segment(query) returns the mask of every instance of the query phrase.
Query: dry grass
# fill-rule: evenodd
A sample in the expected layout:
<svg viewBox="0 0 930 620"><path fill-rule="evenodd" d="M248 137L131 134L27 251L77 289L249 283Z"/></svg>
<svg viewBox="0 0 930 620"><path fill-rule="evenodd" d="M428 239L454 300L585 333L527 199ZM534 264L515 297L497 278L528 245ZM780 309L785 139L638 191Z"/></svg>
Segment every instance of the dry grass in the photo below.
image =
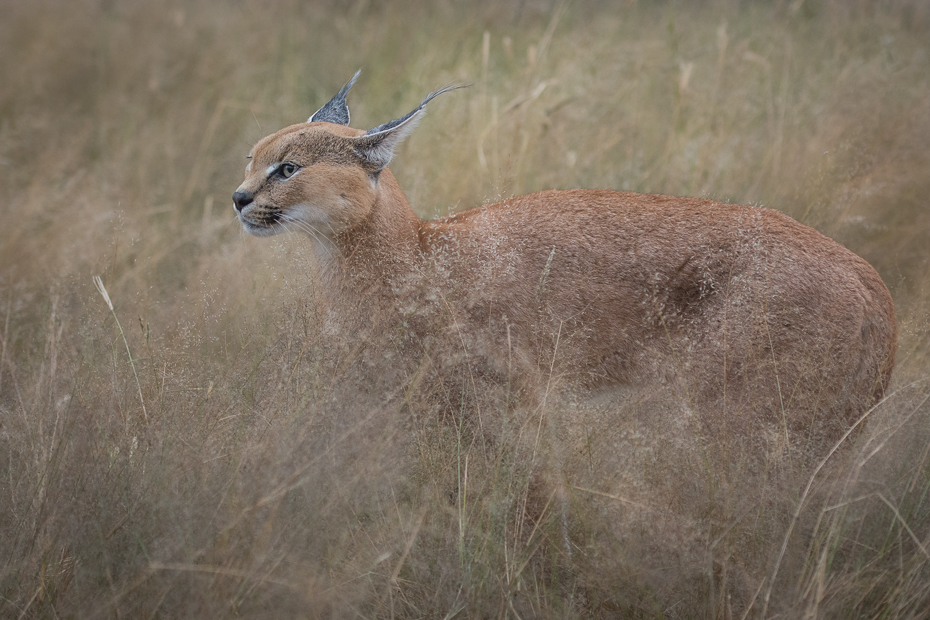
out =
<svg viewBox="0 0 930 620"><path fill-rule="evenodd" d="M351 3L13 2L0 2L0 181L5 190L0 266L0 616L13 618L294 617L805 617L920 618L930 609L930 355L927 351L930 165L930 10L921 2L615 3ZM428 90L457 79L475 85L437 102L391 167L423 218L504 196L552 187L608 187L759 203L782 210L844 243L876 266L895 296L901 327L899 361L890 395L814 475L793 478L709 462L685 427L640 403L549 402L543 416L518 411L504 388L486 400L464 381L425 386L425 372L398 380L369 374L363 343L329 341L318 324L306 242L298 237L246 238L228 208L251 143L268 132L306 117L361 66L365 73L350 97L354 126L373 126L410 109ZM100 274L113 310L92 284Z"/></svg>

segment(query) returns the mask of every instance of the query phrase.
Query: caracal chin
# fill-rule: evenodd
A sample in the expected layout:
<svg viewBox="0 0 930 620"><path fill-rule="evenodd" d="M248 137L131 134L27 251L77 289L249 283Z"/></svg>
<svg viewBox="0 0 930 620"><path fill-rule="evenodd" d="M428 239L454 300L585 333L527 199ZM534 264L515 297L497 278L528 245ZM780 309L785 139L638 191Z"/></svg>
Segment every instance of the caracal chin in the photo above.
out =
<svg viewBox="0 0 930 620"><path fill-rule="evenodd" d="M891 296L876 271L865 261L822 234L775 210L696 199L605 190L544 191L508 199L430 221L419 220L387 167L396 149L423 117L428 101L452 88L435 91L410 113L366 131L350 128L346 96L359 73L307 121L287 127L260 140L249 154L244 181L233 194L234 208L246 232L263 237L291 230L307 234L319 260L319 280L327 313L343 323L345 338L380 338L415 369L427 357L435 367L456 367L450 358L467 356L470 378L513 383L529 409L551 392L553 375L559 377L559 389L574 394L610 394L610 389L668 393L707 430L722 425L744 437L768 435L835 441L884 394L890 380L896 349L896 324Z"/></svg>

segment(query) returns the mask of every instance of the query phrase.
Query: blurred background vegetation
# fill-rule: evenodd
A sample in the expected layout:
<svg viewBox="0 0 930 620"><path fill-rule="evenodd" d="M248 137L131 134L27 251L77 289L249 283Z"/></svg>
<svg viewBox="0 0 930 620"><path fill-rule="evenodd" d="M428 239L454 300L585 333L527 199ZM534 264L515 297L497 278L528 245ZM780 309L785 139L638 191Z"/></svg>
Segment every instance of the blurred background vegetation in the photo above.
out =
<svg viewBox="0 0 930 620"><path fill-rule="evenodd" d="M930 4L919 0L666 1L526 0L482 2L378 0L353 2L225 1L0 0L0 336L0 614L4 617L655 617L924 617L930 607L930 427L927 342L930 287ZM617 498L579 494L548 522L526 506L533 483L512 459L484 460L464 447L439 455L435 429L406 410L383 411L375 397L353 405L338 401L314 331L306 241L300 237L248 238L234 219L230 203L251 145L265 134L307 118L360 67L364 73L349 97L353 127L371 127L408 112L429 91L454 81L473 85L434 102L423 124L400 150L391 167L419 216L429 218L508 196L549 188L613 188L757 204L781 210L846 245L874 265L894 294L901 331L893 394L858 438L813 484L784 485L778 509L727 501L655 503L627 529L604 506ZM463 493L465 458L484 496ZM460 491L452 501L440 483L451 469ZM98 274L114 304L112 312L91 281ZM701 472L674 472L702 489ZM506 485L500 481L500 462L511 462Z"/></svg>

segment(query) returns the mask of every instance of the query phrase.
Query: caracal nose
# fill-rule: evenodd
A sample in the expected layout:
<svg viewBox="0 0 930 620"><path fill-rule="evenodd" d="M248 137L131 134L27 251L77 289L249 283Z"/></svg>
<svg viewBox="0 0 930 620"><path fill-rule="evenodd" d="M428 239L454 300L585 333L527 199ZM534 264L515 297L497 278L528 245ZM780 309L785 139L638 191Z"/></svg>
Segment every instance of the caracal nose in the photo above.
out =
<svg viewBox="0 0 930 620"><path fill-rule="evenodd" d="M254 195L240 190L237 190L232 197L234 203L234 207L237 212L241 212L246 206L252 202Z"/></svg>

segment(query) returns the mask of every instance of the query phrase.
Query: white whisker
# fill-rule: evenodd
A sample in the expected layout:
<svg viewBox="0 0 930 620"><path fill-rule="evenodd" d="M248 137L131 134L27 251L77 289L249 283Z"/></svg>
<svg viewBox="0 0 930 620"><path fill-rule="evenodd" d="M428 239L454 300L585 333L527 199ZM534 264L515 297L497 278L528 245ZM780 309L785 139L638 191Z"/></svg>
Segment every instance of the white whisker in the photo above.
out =
<svg viewBox="0 0 930 620"><path fill-rule="evenodd" d="M331 258L334 254L326 245L325 240L332 244L334 248L338 249L333 241L314 226L303 220L298 219L285 213L280 213L279 218L286 227L290 224L294 225L297 229L309 235L321 245L326 251Z"/></svg>

